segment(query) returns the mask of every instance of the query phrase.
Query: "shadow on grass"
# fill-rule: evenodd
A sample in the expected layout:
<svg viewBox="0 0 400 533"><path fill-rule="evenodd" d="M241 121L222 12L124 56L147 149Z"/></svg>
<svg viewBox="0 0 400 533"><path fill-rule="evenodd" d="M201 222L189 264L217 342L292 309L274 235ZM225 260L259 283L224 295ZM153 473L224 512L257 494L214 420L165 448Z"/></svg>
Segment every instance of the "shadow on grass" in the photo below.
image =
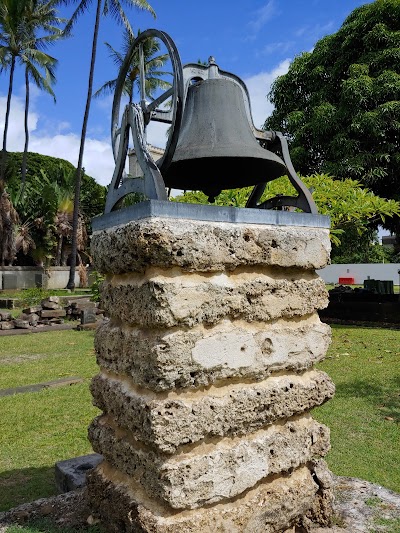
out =
<svg viewBox="0 0 400 533"><path fill-rule="evenodd" d="M57 494L55 483L54 467L42 467L38 468L25 468L17 470L12 470L0 473L0 511L5 511L24 503L30 502L42 498L52 496Z"/></svg>
<svg viewBox="0 0 400 533"><path fill-rule="evenodd" d="M372 383L368 380L357 379L349 382L336 385L336 396L339 398L346 398L357 397L365 399L375 407L380 412L382 416L392 418L395 422L400 423L400 376L394 376L383 385Z"/></svg>

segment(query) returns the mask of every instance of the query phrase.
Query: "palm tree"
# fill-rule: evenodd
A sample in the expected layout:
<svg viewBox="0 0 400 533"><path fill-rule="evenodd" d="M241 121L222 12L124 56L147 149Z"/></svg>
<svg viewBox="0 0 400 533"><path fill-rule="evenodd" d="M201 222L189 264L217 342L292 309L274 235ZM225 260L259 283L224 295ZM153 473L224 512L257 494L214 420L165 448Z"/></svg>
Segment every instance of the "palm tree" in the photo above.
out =
<svg viewBox="0 0 400 533"><path fill-rule="evenodd" d="M14 73L17 60L25 67L26 96L25 109L25 140L24 155L22 165L22 192L25 184L26 165L29 137L28 123L29 101L29 80L31 79L38 87L54 96L51 86L55 81L54 70L57 61L42 50L63 34L57 25L64 21L56 15L56 9L61 0L3 0L0 6L0 58L3 68L8 65L10 69L10 74L3 139L3 146L0 179L1 184L0 189L4 187L4 183L6 160L6 146Z"/></svg>
<svg viewBox="0 0 400 533"><path fill-rule="evenodd" d="M1 266L5 266L5 264L11 265L14 259L16 253L15 232L15 226L19 221L19 217L10 199L10 195L5 191L3 191L0 196L0 251L1 259L0 257Z"/></svg>
<svg viewBox="0 0 400 533"><path fill-rule="evenodd" d="M21 60L24 64L25 68L25 85L26 93L24 122L25 134L25 141L21 172L21 196L23 196L25 186L28 148L29 142L28 114L29 112L29 80L31 79L39 89L43 90L52 95L55 102L55 95L51 87L55 82L54 69L58 61L42 50L64 35L58 25L65 21L57 16L57 8L61 0L48 0L46 3L41 0L31 0L28 5L30 9L25 14L27 29L26 49L21 54ZM40 70L43 70L44 76Z"/></svg>
<svg viewBox="0 0 400 533"><path fill-rule="evenodd" d="M86 134L92 96L94 71L101 12L105 15L110 14L120 23L121 23L133 33L130 24L122 7L121 0L97 0L95 23L93 34L92 45L91 59L88 82L88 87L86 103L82 127L80 145L77 168L75 178L74 210L73 215L73 228L71 258L69 279L66 287L72 290L76 287L74 282L76 262L78 233L80 192L82 176L83 157ZM68 34L81 14L87 11L88 7L92 2L89 0L78 0L79 3L64 31ZM146 0L122 0L126 5L149 11L155 16L154 11Z"/></svg>
<svg viewBox="0 0 400 533"><path fill-rule="evenodd" d="M154 92L158 89L168 89L171 84L160 78L169 73L158 69L162 68L169 58L168 54L155 55L160 51L160 42L152 37L143 42L144 69L145 71L145 95L152 100ZM117 51L107 42L105 44L111 54L109 54L119 71L127 54L136 38L134 34L127 28L124 28L122 49L121 52ZM139 78L139 52L133 58L133 59L127 75L123 89L123 93L129 97L129 101L132 103L135 87L139 90L140 79ZM106 94L113 93L116 87L117 82L117 78L107 82L93 94L94 98ZM138 30L138 37L140 34L140 30Z"/></svg>

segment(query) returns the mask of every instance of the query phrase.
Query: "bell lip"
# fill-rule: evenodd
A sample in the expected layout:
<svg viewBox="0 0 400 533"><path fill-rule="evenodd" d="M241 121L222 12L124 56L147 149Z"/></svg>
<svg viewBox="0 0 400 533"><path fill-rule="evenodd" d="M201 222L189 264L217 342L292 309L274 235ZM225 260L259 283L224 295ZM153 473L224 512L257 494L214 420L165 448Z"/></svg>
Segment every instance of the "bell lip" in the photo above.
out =
<svg viewBox="0 0 400 533"><path fill-rule="evenodd" d="M281 159L277 161L252 157L239 157L199 158L188 160L173 161L166 171L161 171L166 187L184 190L222 190L242 188L272 181L288 174L288 169Z"/></svg>

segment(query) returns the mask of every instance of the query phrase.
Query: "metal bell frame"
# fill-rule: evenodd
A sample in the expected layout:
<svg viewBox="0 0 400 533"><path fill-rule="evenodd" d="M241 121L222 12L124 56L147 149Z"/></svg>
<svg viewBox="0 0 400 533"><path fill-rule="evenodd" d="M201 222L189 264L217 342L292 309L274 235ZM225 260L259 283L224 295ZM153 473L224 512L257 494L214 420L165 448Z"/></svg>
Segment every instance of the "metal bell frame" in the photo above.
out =
<svg viewBox="0 0 400 533"><path fill-rule="evenodd" d="M233 74L220 70L216 64L214 58L210 58L208 67L198 64L188 64L182 67L178 51L173 41L167 33L153 28L141 33L133 43L124 60L117 80L112 109L111 136L115 167L113 176L106 199L105 214L118 209L123 199L130 193L136 193L148 199L168 200L163 174L171 164L178 141L181 128L186 95L190 84L195 80L203 80L215 78L225 78L238 85L242 91L247 118L252 131L256 140L275 145L279 144L289 180L297 192L299 196L286 196L280 195L259 203L268 181L254 185L253 189L246 203L246 207L262 209L281 209L286 207L297 208L307 213L317 214L318 211L310 192L297 175L291 161L286 138L279 132L258 130L254 125L252 117L249 94L246 86L240 78ZM171 87L150 103L145 101L145 72L143 44L147 38L158 38L164 43L171 61L173 79ZM152 158L147 147L145 131L150 120L166 123L171 125L163 157L156 162ZM127 104L123 112L121 122L119 118L124 83L133 58L138 53L139 59L140 102ZM131 132L135 151L139 164L143 172L143 177L124 179L124 168L128 152L129 132ZM158 107L172 97L170 110L163 110Z"/></svg>

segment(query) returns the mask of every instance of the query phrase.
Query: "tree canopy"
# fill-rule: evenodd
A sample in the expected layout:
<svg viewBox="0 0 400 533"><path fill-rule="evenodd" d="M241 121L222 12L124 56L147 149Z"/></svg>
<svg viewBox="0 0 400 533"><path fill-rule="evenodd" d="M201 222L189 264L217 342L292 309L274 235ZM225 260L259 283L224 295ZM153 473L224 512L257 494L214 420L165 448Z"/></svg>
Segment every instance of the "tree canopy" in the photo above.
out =
<svg viewBox="0 0 400 533"><path fill-rule="evenodd" d="M18 213L20 223L15 229L17 258L18 264L65 264L69 256L72 231L72 221L75 167L65 160L33 153L28 153L28 163L30 171L27 177L25 194L21 196L20 181L20 171L23 153L8 153L6 175L7 190ZM90 224L91 218L103 212L105 203L106 188L96 183L94 179L83 173L81 193L81 209L79 215L77 250L83 252L87 243L87 235L86 226Z"/></svg>
<svg viewBox="0 0 400 533"><path fill-rule="evenodd" d="M400 0L376 0L354 10L337 32L318 41L313 51L304 53L296 58L290 66L288 73L276 79L269 95L275 109L265 124L265 128L281 131L289 137L291 155L295 168L303 175L325 172L340 179L351 178L361 182L379 195L388 198L400 199Z"/></svg>

